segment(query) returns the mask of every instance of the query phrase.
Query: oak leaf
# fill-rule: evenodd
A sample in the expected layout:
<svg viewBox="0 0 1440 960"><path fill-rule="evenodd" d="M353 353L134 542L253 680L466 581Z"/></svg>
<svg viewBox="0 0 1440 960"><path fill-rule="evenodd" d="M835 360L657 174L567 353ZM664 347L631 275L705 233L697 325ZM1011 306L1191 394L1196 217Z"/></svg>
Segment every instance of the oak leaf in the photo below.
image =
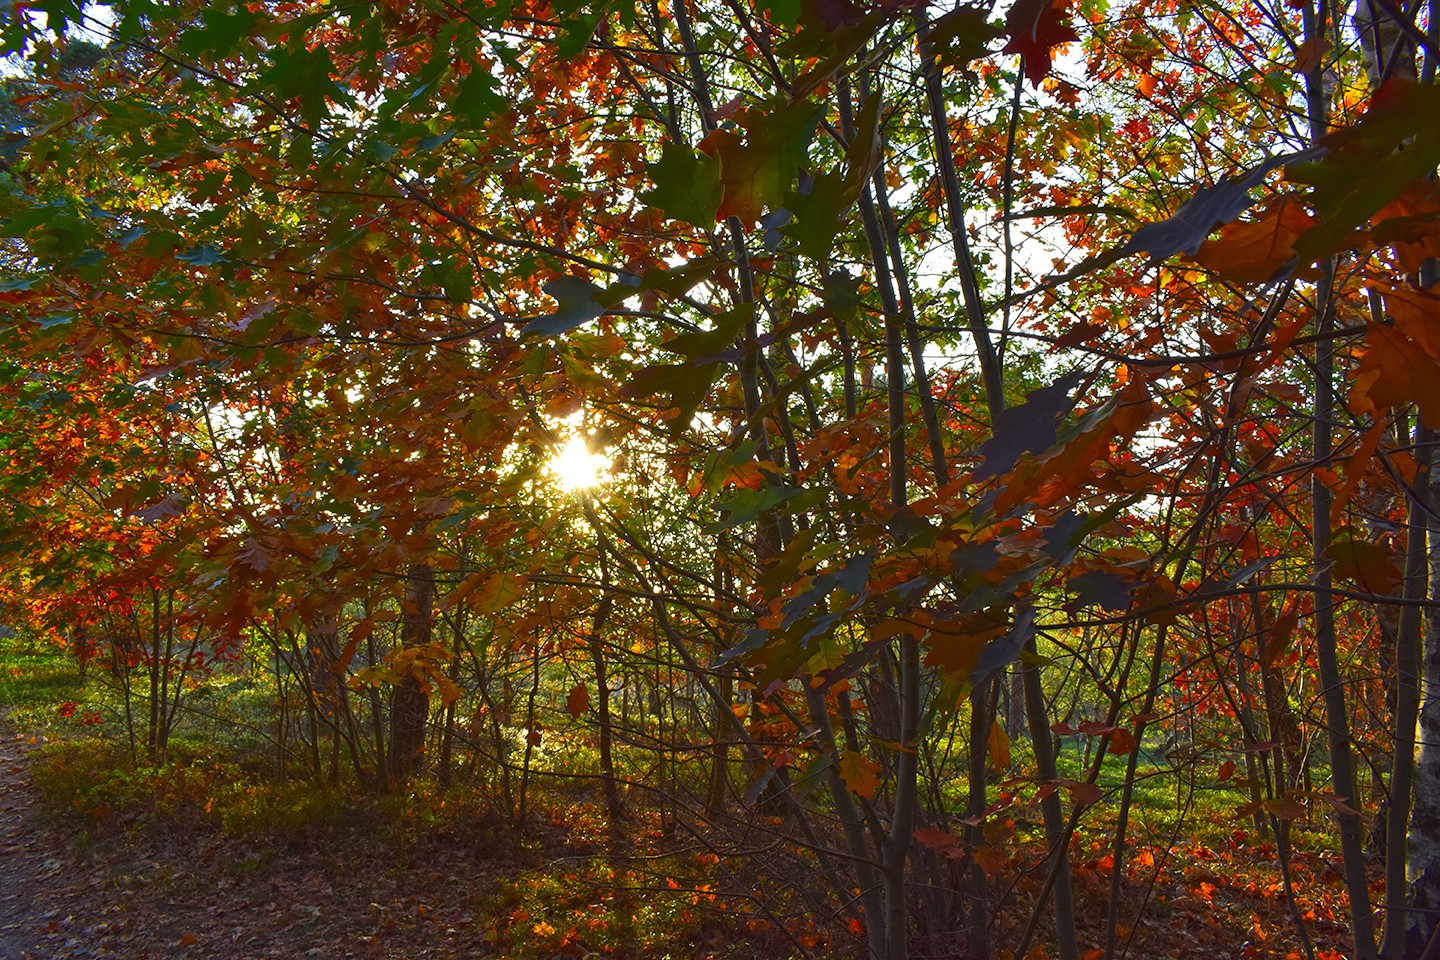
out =
<svg viewBox="0 0 1440 960"><path fill-rule="evenodd" d="M1063 0L1020 0L1011 7L1006 19L1006 32L1010 38L1002 52L1022 55L1025 75L1037 88L1052 70L1052 49L1057 46L1078 41L1079 37L1069 22L1068 4Z"/></svg>
<svg viewBox="0 0 1440 960"><path fill-rule="evenodd" d="M1231 223L1222 228L1218 236L1204 242L1194 256L1195 261L1225 279L1237 283L1263 283L1274 279L1296 260L1294 245L1301 234L1316 223L1295 197L1282 197L1279 201L1268 206L1257 220Z"/></svg>
<svg viewBox="0 0 1440 960"><path fill-rule="evenodd" d="M879 764L858 752L847 750L840 755L838 769L841 780L850 791L865 799L873 797L880 784L881 768Z"/></svg>

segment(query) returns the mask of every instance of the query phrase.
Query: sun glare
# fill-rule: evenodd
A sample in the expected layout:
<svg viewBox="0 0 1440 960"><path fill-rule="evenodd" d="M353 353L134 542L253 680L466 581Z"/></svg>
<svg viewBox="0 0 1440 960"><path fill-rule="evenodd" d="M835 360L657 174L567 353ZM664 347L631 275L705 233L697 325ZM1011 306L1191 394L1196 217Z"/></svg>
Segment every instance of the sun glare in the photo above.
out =
<svg viewBox="0 0 1440 960"><path fill-rule="evenodd" d="M600 486L612 465L612 459L603 453L592 453L588 448L584 437L577 436L572 438L558 451L550 463L550 469L566 491L577 491Z"/></svg>

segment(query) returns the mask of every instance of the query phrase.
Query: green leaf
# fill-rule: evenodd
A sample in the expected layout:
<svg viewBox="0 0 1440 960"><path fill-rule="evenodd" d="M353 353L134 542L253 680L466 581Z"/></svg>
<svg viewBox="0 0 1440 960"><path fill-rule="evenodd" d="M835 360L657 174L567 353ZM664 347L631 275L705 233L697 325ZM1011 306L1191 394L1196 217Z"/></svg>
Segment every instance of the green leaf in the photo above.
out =
<svg viewBox="0 0 1440 960"><path fill-rule="evenodd" d="M724 193L718 214L723 217L734 216L747 223L755 223L764 212L780 207L806 157L808 147L825 109L802 98L792 103L770 104L768 110L749 108L737 114L734 120L744 132L743 140L734 130L722 129L708 137L720 162L720 178Z"/></svg>
<svg viewBox="0 0 1440 960"><path fill-rule="evenodd" d="M964 68L970 61L987 56L989 43L1004 34L1003 27L990 23L987 8L975 6L961 6L940 17L931 27L926 37L931 53L942 66Z"/></svg>
<svg viewBox="0 0 1440 960"><path fill-rule="evenodd" d="M644 202L663 211L669 218L690 223L703 229L714 225L723 195L720 160L698 153L691 148L674 142L665 142L660 160L648 167L648 176L656 187L639 195Z"/></svg>
<svg viewBox="0 0 1440 960"><path fill-rule="evenodd" d="M609 291L579 277L567 276L546 283L542 288L546 294L557 300L559 307L555 313L532 319L521 331L522 336L549 336L561 334L600 317L616 300L608 299Z"/></svg>
<svg viewBox="0 0 1440 960"><path fill-rule="evenodd" d="M249 36L261 18L241 4L226 10L211 7L200 14L202 26L185 31L177 42L177 49L184 55L193 57L203 53L211 53L217 57L225 57L234 51L244 37Z"/></svg>
<svg viewBox="0 0 1440 960"><path fill-rule="evenodd" d="M689 364L661 364L646 367L636 372L621 390L621 398L634 399L665 393L670 396L670 405L680 411L670 422L671 432L679 432L688 427L699 406L704 400L718 373L719 364L697 365Z"/></svg>
<svg viewBox="0 0 1440 960"><path fill-rule="evenodd" d="M473 65L470 72L461 80L457 92L450 105L450 112L462 130L478 130L497 113L504 109L507 101L497 92L500 83L485 70Z"/></svg>
<svg viewBox="0 0 1440 960"><path fill-rule="evenodd" d="M760 0L759 8L770 13L769 19L772 24L789 29L795 27L801 14L801 0Z"/></svg>
<svg viewBox="0 0 1440 960"><path fill-rule="evenodd" d="M748 304L715 315L712 319L714 325L711 330L680 335L663 344L664 348L681 355L692 361L700 361L724 350L733 344L746 323L754 314L754 304Z"/></svg>
<svg viewBox="0 0 1440 960"><path fill-rule="evenodd" d="M300 116L313 128L328 114L327 98L348 104L354 101L332 78L337 69L325 46L308 48L300 41L266 53L273 65L256 80L260 86L274 89L282 100L298 100Z"/></svg>
<svg viewBox="0 0 1440 960"><path fill-rule="evenodd" d="M633 292L660 291L675 296L680 296L697 284L711 276L721 263L717 258L710 256L703 256L685 264L665 269L651 269L644 274L639 285Z"/></svg>
<svg viewBox="0 0 1440 960"><path fill-rule="evenodd" d="M583 52L593 38L597 28L610 12L611 3L606 2L589 9L579 9L571 16L562 18L559 22L562 32L556 39L556 49L563 59L573 59Z"/></svg>
<svg viewBox="0 0 1440 960"><path fill-rule="evenodd" d="M1369 110L1356 125L1330 133L1319 145L1328 152L1319 160L1286 168L1287 180L1313 186L1310 199L1321 222L1302 234L1293 246L1302 260L1314 260L1345 248L1369 219L1416 181L1431 174L1440 159L1440 125L1434 121L1440 114L1440 88L1397 79L1389 81L1376 94Z"/></svg>

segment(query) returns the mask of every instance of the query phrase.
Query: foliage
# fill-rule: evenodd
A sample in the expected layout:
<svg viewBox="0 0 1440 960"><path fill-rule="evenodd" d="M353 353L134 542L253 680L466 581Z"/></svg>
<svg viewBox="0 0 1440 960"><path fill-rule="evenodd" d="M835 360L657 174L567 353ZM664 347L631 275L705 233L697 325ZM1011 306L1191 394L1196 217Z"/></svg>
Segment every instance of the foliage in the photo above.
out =
<svg viewBox="0 0 1440 960"><path fill-rule="evenodd" d="M0 474L0 612L70 651L93 679L56 712L95 719L126 753L54 752L40 781L87 812L151 797L154 813L301 829L353 790L423 814L427 791L481 786L504 816L524 824L563 781L595 786L617 849L632 806L738 864L720 898L793 885L814 927L791 929L799 899L765 919L793 944L893 958L959 943L968 955L1028 954L1052 903L1057 953L1117 953L1131 830L1186 830L1211 790L1272 840L1288 879L1297 824L1334 818L1356 956L1376 957L1371 889L1383 889L1386 960L1426 943L1425 906L1408 907L1405 867L1440 872L1440 842L1405 841L1415 780L1440 774L1413 734L1440 680L1440 622L1430 616L1431 425L1440 421L1434 260L1440 247L1433 22L1354 31L1326 4L1018 1L1005 10L832 2L692 3L164 4L127 0L103 11L61 3L4 23L6 136L0 180L0 431L12 464ZM1110 831L1104 930L1077 932L1073 839L1101 822ZM573 442L610 457L605 482L569 485L553 466ZM221 743L229 726L270 768L262 780L184 742ZM1010 882L1031 869L1046 875L1015 930L1000 922ZM1380 821L1386 880L1373 884L1362 834ZM567 929L543 918L530 928L542 949L560 949Z"/></svg>

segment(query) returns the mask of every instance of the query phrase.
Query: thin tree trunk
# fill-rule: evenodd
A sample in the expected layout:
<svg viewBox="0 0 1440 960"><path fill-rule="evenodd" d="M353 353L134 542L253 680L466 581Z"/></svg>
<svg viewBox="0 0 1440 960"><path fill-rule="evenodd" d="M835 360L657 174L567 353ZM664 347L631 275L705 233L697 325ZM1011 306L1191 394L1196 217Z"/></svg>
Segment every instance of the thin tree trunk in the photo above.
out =
<svg viewBox="0 0 1440 960"><path fill-rule="evenodd" d="M389 787L394 789L404 784L418 768L423 751L429 710L429 694L424 680L408 671L394 689L391 708L389 748ZM433 572L428 565L416 564L408 572L401 640L402 649L425 645L430 642L432 633L434 582Z"/></svg>
<svg viewBox="0 0 1440 960"><path fill-rule="evenodd" d="M1440 934L1440 610L1432 606L1425 609L1423 647L1419 668L1420 704L1418 714L1418 750L1414 772L1415 798L1407 836L1409 907L1406 916L1404 957L1408 960L1434 956L1434 941ZM1440 597L1440 521L1433 510L1440 501L1440 471L1435 468L1432 451L1428 451L1432 461L1426 490L1430 511L1426 514L1429 533L1429 598ZM1420 276L1421 286L1432 287L1436 280L1436 262L1432 260L1423 266ZM1429 10L1431 36L1435 38L1440 30L1437 16L1439 4L1432 3ZM1432 54L1427 59L1423 77L1428 82L1434 81L1435 65ZM1427 434L1427 441L1434 443L1434 434Z"/></svg>
<svg viewBox="0 0 1440 960"><path fill-rule="evenodd" d="M1431 431L1418 424L1414 434L1417 466L1415 484L1408 508L1405 578L1401 597L1408 603L1400 609L1395 638L1395 665L1396 675L1392 767L1386 819L1385 868L1386 883L1385 912L1381 953L1386 960L1402 960L1408 918L1404 909L1407 898L1406 883L1407 827L1410 821L1410 809L1415 770L1416 727L1420 708L1419 675L1422 643L1419 607L1413 604L1424 599L1428 588L1426 530L1430 506L1428 502Z"/></svg>
<svg viewBox="0 0 1440 960"><path fill-rule="evenodd" d="M1329 744L1332 790L1343 804L1358 804L1346 692L1339 666L1331 563L1327 553L1331 532L1332 493L1318 472L1312 474L1311 491L1315 602L1315 640ZM1321 262L1321 278L1316 290L1317 304L1316 382L1313 425L1313 462L1322 468L1329 465L1334 452L1331 425L1334 408L1333 381L1335 370L1333 346L1329 338L1334 326L1334 261ZM1377 954L1363 849L1363 828L1358 812L1337 813L1356 960L1375 960ZM1328 106L1322 66L1317 62L1305 74L1311 141L1319 142L1328 131ZM1303 11L1305 41L1318 47L1324 42L1331 17L1330 0L1308 0Z"/></svg>

